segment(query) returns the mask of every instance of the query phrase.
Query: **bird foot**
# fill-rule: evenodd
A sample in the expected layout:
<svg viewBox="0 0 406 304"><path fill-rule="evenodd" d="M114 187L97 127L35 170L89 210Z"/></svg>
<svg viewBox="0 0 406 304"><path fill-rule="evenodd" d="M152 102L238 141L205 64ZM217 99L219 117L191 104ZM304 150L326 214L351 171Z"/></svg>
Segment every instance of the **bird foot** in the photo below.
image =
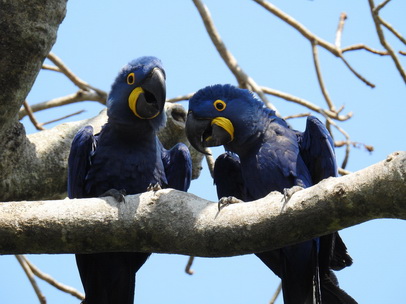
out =
<svg viewBox="0 0 406 304"><path fill-rule="evenodd" d="M120 203L123 202L125 203L125 199L126 191L125 189L116 190L118 189L111 189L105 192L101 195L98 197L104 197L109 196L113 197L116 201Z"/></svg>
<svg viewBox="0 0 406 304"><path fill-rule="evenodd" d="M232 196L227 196L229 197L222 197L218 202L218 211L219 211L225 207L231 204L241 203L242 201L238 199L237 198Z"/></svg>
<svg viewBox="0 0 406 304"><path fill-rule="evenodd" d="M153 184L152 183L148 186L147 191L152 191L156 192L157 191L162 190L162 188L160 184L159 183Z"/></svg>
<svg viewBox="0 0 406 304"><path fill-rule="evenodd" d="M304 189L303 187L299 186L294 186L291 188L284 188L283 192L284 196L284 200L286 204L287 203L295 193Z"/></svg>

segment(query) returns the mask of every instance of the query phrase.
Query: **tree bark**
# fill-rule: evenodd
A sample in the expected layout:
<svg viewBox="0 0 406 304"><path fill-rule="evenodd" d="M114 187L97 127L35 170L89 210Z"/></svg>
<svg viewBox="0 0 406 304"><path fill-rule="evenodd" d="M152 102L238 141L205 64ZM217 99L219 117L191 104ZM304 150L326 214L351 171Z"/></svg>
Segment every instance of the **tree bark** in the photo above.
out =
<svg viewBox="0 0 406 304"><path fill-rule="evenodd" d="M2 179L10 175L18 166L19 161L26 164L29 160L25 160L24 157L28 150L34 149L26 137L24 128L17 119L18 111L31 88L46 56L49 52L56 39L57 30L66 13L66 0L5 0L0 2L0 30L2 34L0 38L0 140L0 170ZM9 197L8 193L19 180L9 180L1 183L0 191L3 199ZM20 196L15 196L17 200Z"/></svg>
<svg viewBox="0 0 406 304"><path fill-rule="evenodd" d="M56 253L126 251L172 253L208 257L230 256L270 250L306 240L370 220L380 218L391 218L406 219L406 152L397 152L390 155L386 160L350 175L327 179L312 187L296 192L287 202L281 193L273 192L264 198L256 201L229 205L218 211L217 204L180 191L168 189L126 197L126 203L118 203L111 198L100 198L51 201L21 202L0 203L0 254L40 253Z"/></svg>
<svg viewBox="0 0 406 304"><path fill-rule="evenodd" d="M9 148L8 153L0 155L0 165L2 176L0 183L0 201L21 200L56 199L65 197L67 188L67 161L72 140L78 130L82 127L91 124L94 128L96 134L107 120L106 111L102 111L99 115L93 118L59 125L55 128L28 135L25 141L15 149ZM168 148L179 142L183 142L189 147L193 157L193 178L197 178L200 173L203 155L192 148L186 138L184 130L186 117L186 111L181 105L168 103L165 108L167 116L167 126L160 131L158 135L164 146ZM13 142L12 137L9 142Z"/></svg>

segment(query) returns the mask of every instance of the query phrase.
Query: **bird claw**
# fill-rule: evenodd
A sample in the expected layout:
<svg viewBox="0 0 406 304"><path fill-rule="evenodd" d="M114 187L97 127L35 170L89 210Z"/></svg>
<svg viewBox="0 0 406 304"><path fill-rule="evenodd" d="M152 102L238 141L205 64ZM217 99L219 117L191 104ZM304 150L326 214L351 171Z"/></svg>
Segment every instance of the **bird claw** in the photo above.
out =
<svg viewBox="0 0 406 304"><path fill-rule="evenodd" d="M285 203L287 203L295 193L304 189L303 187L299 186L296 185L291 188L284 188L283 191L284 199Z"/></svg>
<svg viewBox="0 0 406 304"><path fill-rule="evenodd" d="M116 190L118 189L111 189L105 192L101 195L98 197L104 197L109 196L113 197L116 201L120 203L123 202L125 203L125 199L126 191L125 189Z"/></svg>
<svg viewBox="0 0 406 304"><path fill-rule="evenodd" d="M242 201L238 199L237 198L232 196L227 196L229 197L222 197L218 202L218 211L219 211L225 207L231 204L241 203Z"/></svg>
<svg viewBox="0 0 406 304"><path fill-rule="evenodd" d="M157 191L162 190L161 185L159 183L153 184L152 183L147 187L147 191L152 191L156 192Z"/></svg>

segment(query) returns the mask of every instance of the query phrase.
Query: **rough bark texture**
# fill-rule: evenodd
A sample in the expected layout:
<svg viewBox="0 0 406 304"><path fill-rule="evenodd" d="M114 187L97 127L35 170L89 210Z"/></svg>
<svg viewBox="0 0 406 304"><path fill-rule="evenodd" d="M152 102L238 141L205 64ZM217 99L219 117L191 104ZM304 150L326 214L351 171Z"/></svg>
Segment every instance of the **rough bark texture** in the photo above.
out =
<svg viewBox="0 0 406 304"><path fill-rule="evenodd" d="M3 178L13 171L18 162L22 160L27 151L33 148L27 140L24 128L18 121L17 114L24 100L29 92L46 56L49 52L56 39L57 30L66 13L66 0L2 0L0 4L0 55L0 140L0 171ZM0 192L4 193L8 191L9 187L1 187ZM3 163L8 158L9 162Z"/></svg>
<svg viewBox="0 0 406 304"><path fill-rule="evenodd" d="M269 250L304 240L377 218L393 218L406 219L406 152L397 152L389 156L386 160L358 172L340 178L330 178L312 187L295 193L286 203L281 193L274 192L262 199L253 202L233 204L225 207L219 212L216 203L204 200L193 195L169 189L132 196L127 196L126 203L118 203L111 199L92 199L28 202L12 202L0 204L0 254L31 253L54 253L122 251L140 251L184 254L196 256L229 256Z"/></svg>
<svg viewBox="0 0 406 304"><path fill-rule="evenodd" d="M56 199L66 197L67 181L67 161L72 140L77 131L85 125L92 125L97 133L107 120L106 111L102 111L99 115L93 118L76 122L62 124L52 129L43 131L27 136L28 140L24 140L18 147L8 147L8 153L0 157L0 166L2 170L2 177L0 181L0 201L19 200ZM177 104L167 104L165 108L167 116L167 126L159 132L159 136L165 147L169 148L180 141L187 144L193 153L194 178L198 178L201 167L201 162L203 155L190 147L184 132L186 112L182 106ZM11 134L8 143L15 144L16 134ZM23 133L24 129L18 129L14 133L19 131Z"/></svg>
<svg viewBox="0 0 406 304"><path fill-rule="evenodd" d="M27 136L24 127L17 119L17 115L22 104L32 86L45 58L49 52L56 39L57 30L66 13L66 0L5 0L0 2L0 79L0 157L0 201L51 199L66 197L67 160L71 142L78 129L86 124L93 124L97 130L106 120L105 112L95 118L78 122L63 124L52 129ZM182 106L173 104L167 106L168 127L160 133L160 137L166 147L171 147L174 143L182 141L189 145L184 134L184 125L186 117L186 113ZM193 177L197 178L200 174L202 155L193 149L194 165Z"/></svg>

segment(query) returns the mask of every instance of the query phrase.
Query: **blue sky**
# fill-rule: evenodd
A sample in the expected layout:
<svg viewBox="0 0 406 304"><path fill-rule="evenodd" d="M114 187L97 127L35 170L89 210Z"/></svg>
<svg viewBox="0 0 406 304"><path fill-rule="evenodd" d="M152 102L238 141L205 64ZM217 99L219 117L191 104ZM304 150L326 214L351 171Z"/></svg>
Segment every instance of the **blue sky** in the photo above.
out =
<svg viewBox="0 0 406 304"><path fill-rule="evenodd" d="M58 32L58 39L53 50L77 75L94 86L108 91L119 69L131 59L144 55L154 55L162 59L167 73L167 94L168 98L193 92L209 84L236 82L211 43L192 1L85 1L71 0L68 4L68 13ZM390 59L362 51L349 53L344 55L357 71L376 85L374 90L359 81L337 58L319 48L321 66L328 92L338 108L345 105L343 113L353 112L353 118L339 125L350 134L351 140L375 146L372 154L362 149L352 149L347 169L354 172L384 159L388 154L397 150L405 150L405 108L406 87ZM311 55L310 43L289 27L252 1L209 0L205 1L224 41L243 69L260 84L304 98L320 106L325 106L316 78ZM276 276L253 255L229 258L197 258L193 266L195 274L189 277L183 270L188 258L184 256L154 254L137 274L136 303L150 304L163 303L268 303L278 283ZM353 266L337 273L341 286L360 303L402 303L406 297L406 261L406 223L399 220L375 220L343 230L341 234L354 260ZM347 13L342 42L343 46L364 43L376 49L382 50L374 30L367 1L278 0L272 2L299 21L316 34L327 41L334 42L338 19L341 12ZM14 256L1 256L0 261L0 303L37 303L34 293ZM62 282L82 290L73 255L33 255L28 257L42 270ZM61 75L42 70L27 100L32 104L75 92L76 88ZM96 115L103 107L95 103L85 102L52 110L42 111L36 115L39 121L43 122L83 109L87 111L71 120L79 120ZM406 35L406 2L395 0L382 10L382 16L400 32ZM215 190L205 167L200 178L192 182L190 192L216 202ZM49 303L79 303L76 299L38 281ZM269 97L283 116L308 111L292 103ZM391 35L385 32L395 49L406 49ZM289 122L297 129L304 129L304 118ZM28 120L24 119L28 134L35 131ZM338 163L343 159L343 149L337 149ZM222 148L214 149L215 156L221 153ZM406 68L406 58L401 56L402 65Z"/></svg>

